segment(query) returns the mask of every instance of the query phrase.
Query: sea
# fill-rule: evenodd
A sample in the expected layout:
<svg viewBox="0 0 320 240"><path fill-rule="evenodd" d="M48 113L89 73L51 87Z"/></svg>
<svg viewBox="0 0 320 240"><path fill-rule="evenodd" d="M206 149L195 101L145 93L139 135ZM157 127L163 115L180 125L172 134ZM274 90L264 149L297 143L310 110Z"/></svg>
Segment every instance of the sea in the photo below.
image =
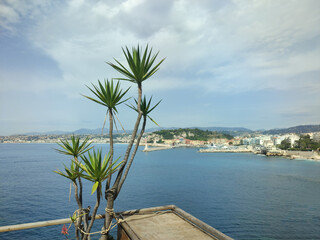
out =
<svg viewBox="0 0 320 240"><path fill-rule="evenodd" d="M291 160L279 157L268 157L246 153L199 153L197 148L179 148L149 152L142 152L142 147L137 154L127 179L115 203L115 211L119 211L167 205L173 204L233 238L246 240L255 239L269 240L274 239L320 239L320 162L301 160ZM70 157L55 152L56 144L0 144L0 226L66 218L70 217L76 208L73 190L69 201L70 185L69 180L53 172L58 169L63 170L63 164L69 165ZM0 240L13 239L67 239L61 232L62 225L3 233L0 233ZM84 206L95 206L95 195L91 195L92 182L85 181ZM127 145L123 144L115 144L115 157L123 157ZM95 144L95 148L102 148L104 153L108 151L108 144ZM103 224L103 220L96 220L94 230L99 230ZM106 203L104 199L101 203L98 213L103 213ZM74 239L72 226L68 239ZM99 239L98 234L91 239Z"/></svg>

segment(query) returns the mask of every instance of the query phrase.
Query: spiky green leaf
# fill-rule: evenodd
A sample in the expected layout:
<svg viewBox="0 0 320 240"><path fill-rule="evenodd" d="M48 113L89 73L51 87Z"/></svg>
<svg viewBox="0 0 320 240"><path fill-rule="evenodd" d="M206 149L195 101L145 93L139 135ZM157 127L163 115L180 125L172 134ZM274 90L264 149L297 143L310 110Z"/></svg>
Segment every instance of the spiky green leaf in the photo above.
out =
<svg viewBox="0 0 320 240"><path fill-rule="evenodd" d="M125 56L127 64L129 68L126 67L117 60L115 59L116 64L109 62L107 64L126 77L124 78L115 78L118 80L124 80L133 82L139 85L144 81L151 77L154 73L158 71L161 64L165 59L159 60L161 61L154 66L153 65L159 53L152 55L152 47L149 51L148 44L143 52L139 45L135 48L133 47L131 53L128 47L122 48L122 50ZM141 52L144 54L141 56Z"/></svg>

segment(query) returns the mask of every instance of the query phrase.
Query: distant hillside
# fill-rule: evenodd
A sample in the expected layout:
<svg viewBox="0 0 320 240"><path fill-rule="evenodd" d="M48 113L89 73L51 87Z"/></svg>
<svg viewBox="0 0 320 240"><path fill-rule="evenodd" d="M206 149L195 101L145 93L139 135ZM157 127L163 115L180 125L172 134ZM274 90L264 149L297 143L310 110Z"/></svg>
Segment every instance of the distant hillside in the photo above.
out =
<svg viewBox="0 0 320 240"><path fill-rule="evenodd" d="M179 129L176 127L155 127L153 128L149 128L144 131L147 132L153 132L163 130L168 130Z"/></svg>
<svg viewBox="0 0 320 240"><path fill-rule="evenodd" d="M207 130L206 131L195 128L178 128L180 129L163 130L152 132L155 134L159 135L165 139L171 139L183 137L184 138L192 140L197 140L206 141L213 138L224 138L231 139L234 137L228 134L220 133L219 133L215 131L211 131Z"/></svg>
<svg viewBox="0 0 320 240"><path fill-rule="evenodd" d="M203 130L213 131L220 132L254 132L251 130L246 128L238 127L190 127L193 128L197 128Z"/></svg>
<svg viewBox="0 0 320 240"><path fill-rule="evenodd" d="M69 133L72 134L86 135L89 134L101 134L102 132L102 128L92 129L88 129L82 128L84 129L79 129L75 131ZM103 130L104 133L107 133L108 131L107 127L106 129L105 127Z"/></svg>
<svg viewBox="0 0 320 240"><path fill-rule="evenodd" d="M273 129L261 132L264 134L281 134L294 133L299 134L313 132L320 132L320 125L299 125L301 126L289 127L291 128L277 129Z"/></svg>
<svg viewBox="0 0 320 240"><path fill-rule="evenodd" d="M249 134L255 132L251 130L246 128L238 127L201 127L197 129L212 131L213 131L225 134L230 135L234 137L235 136L240 136Z"/></svg>
<svg viewBox="0 0 320 240"><path fill-rule="evenodd" d="M222 133L229 135L236 136L240 135L244 135L249 134L255 132L251 130L246 128L238 127L189 127L189 129L199 129L205 131L210 131ZM162 128L151 128L146 130L146 132L153 132L163 130L172 130L179 129L178 127L174 127L166 128L160 127Z"/></svg>

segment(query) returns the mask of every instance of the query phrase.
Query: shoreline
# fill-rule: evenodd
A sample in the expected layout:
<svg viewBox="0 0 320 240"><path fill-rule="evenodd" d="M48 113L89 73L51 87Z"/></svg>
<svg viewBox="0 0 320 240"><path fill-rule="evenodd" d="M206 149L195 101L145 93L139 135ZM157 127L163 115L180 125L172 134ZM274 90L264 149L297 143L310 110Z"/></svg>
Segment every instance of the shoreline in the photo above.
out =
<svg viewBox="0 0 320 240"><path fill-rule="evenodd" d="M320 156L317 152L301 151L287 151L283 150L271 151L264 153L260 151L256 151L253 149L248 148L232 149L208 149L200 148L204 146L185 145L172 146L163 144L149 144L150 148L146 148L141 152L148 152L164 150L187 147L188 148L199 148L198 152L201 153L249 153L261 155L268 157L282 157L287 159L296 160L303 160L320 162ZM146 146L146 144L140 144L140 146Z"/></svg>
<svg viewBox="0 0 320 240"><path fill-rule="evenodd" d="M221 153L256 153L251 150L247 149L199 149L199 151L197 152L204 153L216 153L214 152Z"/></svg>
<svg viewBox="0 0 320 240"><path fill-rule="evenodd" d="M309 161L320 162L320 154L316 152L306 151L289 151L283 150L269 151L265 153L260 152L249 149L203 149L204 146L194 145L188 145L186 144L173 146L164 144L149 144L150 148L146 148L141 151L144 152L148 152L165 150L177 148L199 148L198 153L247 153L258 154L263 155L267 157L282 157L287 159L296 160L305 160ZM1 144L39 144L55 144L58 142L54 141L55 142L24 142L0 143ZM107 142L93 142L93 144L104 144ZM144 143L140 143L139 148L147 145ZM114 144L126 144L128 143L119 142Z"/></svg>
<svg viewBox="0 0 320 240"><path fill-rule="evenodd" d="M268 156L277 156L282 157L293 160L305 160L316 161L320 161L320 154L316 152L312 151L294 151L282 150L278 150L280 151L273 152L271 151L266 153L265 155Z"/></svg>
<svg viewBox="0 0 320 240"><path fill-rule="evenodd" d="M246 149L199 149L199 151L197 152L204 153L244 153L261 154L267 157L282 157L287 159L296 160L304 160L320 162L320 154L316 153L317 152L305 151L287 151L285 150L271 151L264 153L252 150Z"/></svg>

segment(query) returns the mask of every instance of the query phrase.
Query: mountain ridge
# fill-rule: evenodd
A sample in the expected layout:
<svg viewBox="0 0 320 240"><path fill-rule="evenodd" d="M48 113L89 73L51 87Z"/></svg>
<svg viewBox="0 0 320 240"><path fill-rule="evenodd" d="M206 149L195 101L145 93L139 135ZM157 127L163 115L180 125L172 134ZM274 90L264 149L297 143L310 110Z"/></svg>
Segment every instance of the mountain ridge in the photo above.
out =
<svg viewBox="0 0 320 240"><path fill-rule="evenodd" d="M261 132L264 134L281 134L294 133L299 134L313 132L320 132L320 125L300 125L296 126L287 128L280 128L268 130Z"/></svg>
<svg viewBox="0 0 320 240"><path fill-rule="evenodd" d="M183 127L163 127L149 128L144 131L148 133L161 130L170 130L182 128L187 128L194 129L196 128L202 130L214 131L224 133L229 133L227 134L233 133L233 135L239 133L243 133L242 134L246 133L250 134L251 133L274 134L279 134L294 133L299 134L311 132L320 132L320 124L310 125L300 125L292 127L286 128L276 128L268 130L257 130L255 131L247 128L241 127ZM13 134L16 135L60 135L75 134L79 135L100 134L102 133L102 128L90 129L86 128L82 128L74 131L58 131L60 130L55 131L39 132L30 132L22 134ZM108 134L108 129L104 127L103 132L104 134ZM118 131L119 132L115 131L115 133L124 133L123 129ZM131 133L133 130L126 130L126 133Z"/></svg>

